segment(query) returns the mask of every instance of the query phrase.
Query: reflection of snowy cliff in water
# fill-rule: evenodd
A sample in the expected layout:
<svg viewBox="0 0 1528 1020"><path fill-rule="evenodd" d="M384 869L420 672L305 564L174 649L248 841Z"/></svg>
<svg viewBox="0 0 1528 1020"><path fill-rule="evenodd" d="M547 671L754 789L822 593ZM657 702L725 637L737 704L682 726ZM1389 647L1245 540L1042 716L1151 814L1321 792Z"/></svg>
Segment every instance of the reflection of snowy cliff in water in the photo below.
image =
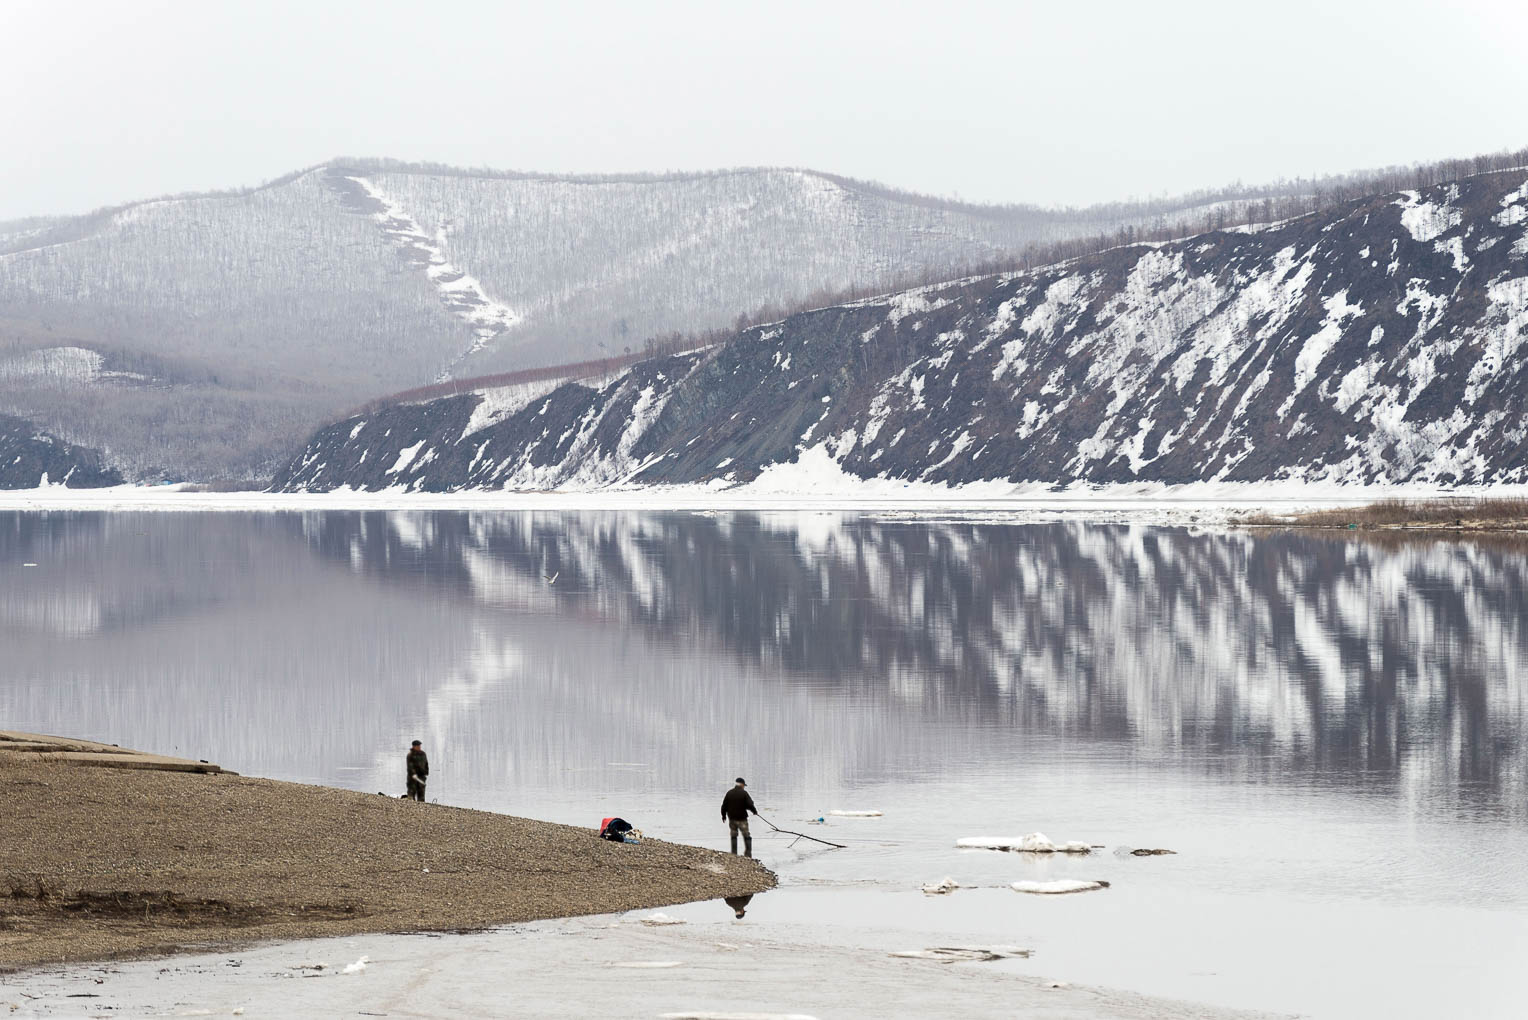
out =
<svg viewBox="0 0 1528 1020"><path fill-rule="evenodd" d="M442 757L438 795L480 804L495 789L579 787L702 784L745 760L803 788L905 776L933 779L979 764L1020 763L1049 738L1219 773L1284 776L1520 812L1527 759L1519 737L1528 716L1528 552L1430 540L1390 547L1303 535L1194 535L1182 530L1080 524L996 525L868 520L830 515L334 512L301 514L0 514L1 717L12 727L48 728L211 758L253 772L392 790L399 742L418 735Z"/></svg>
<svg viewBox="0 0 1528 1020"><path fill-rule="evenodd" d="M860 701L972 726L972 741L993 728L1124 741L1143 754L1204 751L1211 769L1331 771L1402 792L1419 785L1503 792L1522 787L1524 756L1519 735L1528 719L1528 549L1425 540L1390 545L1294 534L1196 534L1176 529L1062 523L1024 526L877 521L823 514L403 514L369 515L324 515L320 543L379 573L427 553L435 578L479 602L593 621L632 623L672 645L726 649L770 684L847 691Z"/></svg>

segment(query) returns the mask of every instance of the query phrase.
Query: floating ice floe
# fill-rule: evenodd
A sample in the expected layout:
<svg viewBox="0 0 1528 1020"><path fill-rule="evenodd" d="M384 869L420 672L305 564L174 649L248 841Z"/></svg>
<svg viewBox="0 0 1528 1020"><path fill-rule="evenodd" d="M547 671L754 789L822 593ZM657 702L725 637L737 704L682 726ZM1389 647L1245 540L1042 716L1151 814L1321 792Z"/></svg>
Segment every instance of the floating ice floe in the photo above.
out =
<svg viewBox="0 0 1528 1020"><path fill-rule="evenodd" d="M1028 958L1033 950L1012 946L996 945L998 946L971 946L939 947L926 949L891 952L890 956L900 958L930 960L943 963L972 962L984 962L1007 958Z"/></svg>
<svg viewBox="0 0 1528 1020"><path fill-rule="evenodd" d="M1091 891L1108 888L1110 883L1106 881L1070 880L1036 881L1024 880L1012 883L1011 888L1018 892L1036 894L1065 894Z"/></svg>
<svg viewBox="0 0 1528 1020"><path fill-rule="evenodd" d="M640 919L640 923L650 926L661 926L682 924L687 923L682 919L678 918L659 912Z"/></svg>
<svg viewBox="0 0 1528 1020"><path fill-rule="evenodd" d="M347 965L342 970L342 974L349 974L358 973L365 970L369 961L369 957L364 955L355 962Z"/></svg>
<svg viewBox="0 0 1528 1020"><path fill-rule="evenodd" d="M818 1020L812 1015L791 1013L737 1012L695 1011L697 1012L675 1012L660 1014L660 1020Z"/></svg>
<svg viewBox="0 0 1528 1020"><path fill-rule="evenodd" d="M1078 841L1071 841L1061 844L1054 843L1042 833L1035 832L1019 837L969 837L958 839L955 845L960 848L990 849L1014 852L1047 853L1065 853L1088 854L1093 849L1089 843Z"/></svg>
<svg viewBox="0 0 1528 1020"><path fill-rule="evenodd" d="M683 966L682 961L617 961L606 964L611 967L638 969L663 969Z"/></svg>
<svg viewBox="0 0 1528 1020"><path fill-rule="evenodd" d="M854 810L834 809L829 812L829 815L837 817L882 817L884 813L880 810L869 809L861 810Z"/></svg>
<svg viewBox="0 0 1528 1020"><path fill-rule="evenodd" d="M926 894L934 895L941 894L947 894L960 887L958 882L951 877L947 876L938 882L922 885L921 890Z"/></svg>

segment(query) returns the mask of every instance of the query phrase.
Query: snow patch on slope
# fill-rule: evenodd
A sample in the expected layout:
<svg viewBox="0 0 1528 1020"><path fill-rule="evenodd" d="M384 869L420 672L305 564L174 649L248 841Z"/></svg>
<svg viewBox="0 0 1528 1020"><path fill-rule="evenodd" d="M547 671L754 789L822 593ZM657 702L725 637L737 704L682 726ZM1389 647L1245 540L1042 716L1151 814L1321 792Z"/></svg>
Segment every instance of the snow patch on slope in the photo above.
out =
<svg viewBox="0 0 1528 1020"><path fill-rule="evenodd" d="M13 380L44 380L79 383L87 383L95 380L101 373L103 358L98 352L76 346L66 346L34 350L0 361L0 379Z"/></svg>
<svg viewBox="0 0 1528 1020"><path fill-rule="evenodd" d="M1347 288L1322 301L1328 313L1317 332L1307 339L1295 361L1295 371L1292 392L1279 409L1280 419L1286 414L1297 395L1305 389L1315 377L1321 364L1341 337L1346 322L1363 313L1362 305L1347 303Z"/></svg>
<svg viewBox="0 0 1528 1020"><path fill-rule="evenodd" d="M463 438L478 432L523 409L535 400L563 385L567 380L561 378L478 390L480 401L474 409L462 433Z"/></svg>
<svg viewBox="0 0 1528 1020"><path fill-rule="evenodd" d="M453 364L486 348L521 318L508 306L490 298L478 280L447 261L443 252L445 227L432 237L424 232L417 221L370 179L359 175L349 178L384 208L372 215L391 243L411 261L422 262L428 279L433 283L443 303L452 314L472 327L475 342ZM451 369L447 367L440 378L449 378Z"/></svg>
<svg viewBox="0 0 1528 1020"><path fill-rule="evenodd" d="M1444 233L1458 226L1462 222L1463 212L1445 202L1441 204L1422 200L1418 192L1406 190L1396 204L1402 206L1401 221L1414 240L1424 243L1432 241ZM1450 199L1457 198L1458 190L1454 186L1449 193Z"/></svg>

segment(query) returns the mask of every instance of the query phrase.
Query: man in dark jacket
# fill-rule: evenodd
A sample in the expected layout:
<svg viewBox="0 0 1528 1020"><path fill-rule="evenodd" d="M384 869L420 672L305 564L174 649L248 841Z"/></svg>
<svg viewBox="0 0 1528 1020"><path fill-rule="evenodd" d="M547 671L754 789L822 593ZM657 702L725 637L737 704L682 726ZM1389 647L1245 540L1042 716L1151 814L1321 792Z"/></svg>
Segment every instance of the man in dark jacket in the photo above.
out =
<svg viewBox="0 0 1528 1020"><path fill-rule="evenodd" d="M425 791L429 768L428 758L419 740L414 740L406 758L407 786L407 797L421 802L425 802Z"/></svg>
<svg viewBox="0 0 1528 1020"><path fill-rule="evenodd" d="M747 817L748 813L758 814L753 801L746 790L745 780L740 777L735 780L735 786L725 794L721 807L722 818L729 824L731 840L731 852L736 855L739 832L743 835L745 849L744 856L751 858L751 839Z"/></svg>

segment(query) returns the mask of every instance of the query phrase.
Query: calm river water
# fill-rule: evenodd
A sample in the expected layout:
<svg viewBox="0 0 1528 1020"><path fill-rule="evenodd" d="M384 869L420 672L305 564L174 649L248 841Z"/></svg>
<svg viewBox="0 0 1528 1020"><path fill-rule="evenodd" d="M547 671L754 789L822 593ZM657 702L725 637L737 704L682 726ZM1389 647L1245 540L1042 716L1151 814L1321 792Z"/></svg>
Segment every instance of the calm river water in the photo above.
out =
<svg viewBox="0 0 1528 1020"><path fill-rule="evenodd" d="M432 760L431 799L585 825L619 813L651 835L724 848L716 804L740 773L771 820L851 845L825 854L766 835L755 842L783 887L753 901L749 922L819 926L832 939L909 949L976 937L1035 947L1033 959L985 965L1219 1004L1333 1016L1522 1015L1528 906L1528 546L1231 533L1080 523L1030 524L823 514L421 512L0 513L0 727L87 737L218 762L247 774L400 794L407 741L422 739ZM1107 846L1087 858L1050 859L954 848L957 837L1031 833ZM1111 889L1067 897L1026 897L1005 888L1017 878L1107 878ZM928 898L917 887L947 875L975 888ZM1177 856L1136 858L1114 850L1171 847ZM670 912L698 918L727 908L699 903ZM880 819L833 818L833 810L883 810Z"/></svg>

